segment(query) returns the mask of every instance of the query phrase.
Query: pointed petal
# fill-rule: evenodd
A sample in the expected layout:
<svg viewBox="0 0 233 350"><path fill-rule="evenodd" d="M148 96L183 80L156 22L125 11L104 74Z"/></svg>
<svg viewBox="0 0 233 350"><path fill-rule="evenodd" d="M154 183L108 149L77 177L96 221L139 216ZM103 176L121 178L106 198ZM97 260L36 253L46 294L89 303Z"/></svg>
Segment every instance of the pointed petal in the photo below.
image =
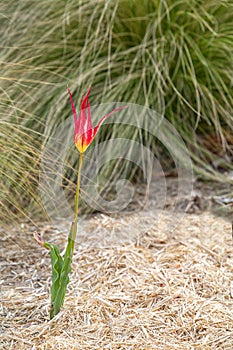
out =
<svg viewBox="0 0 233 350"><path fill-rule="evenodd" d="M82 97L80 109L80 114L78 119L79 125L79 134L83 134L87 132L89 127L92 128L92 123L90 123L91 120L88 114L88 118L86 115L86 111L88 102L88 98L91 90L91 87L90 87L87 93L83 99ZM88 112L89 114L89 111Z"/></svg>
<svg viewBox="0 0 233 350"><path fill-rule="evenodd" d="M80 121L77 117L77 113L73 102L72 94L68 86L68 92L70 97L70 101L72 108L74 120L74 140L76 136L77 135L80 128Z"/></svg>
<svg viewBox="0 0 233 350"><path fill-rule="evenodd" d="M87 124L87 131L92 130L92 124L91 113L90 108L90 104L88 101L88 109Z"/></svg>
<svg viewBox="0 0 233 350"><path fill-rule="evenodd" d="M87 106L89 94L90 94L91 90L92 87L90 87L85 97L83 99L82 97L80 109L82 110L83 109L85 110Z"/></svg>
<svg viewBox="0 0 233 350"><path fill-rule="evenodd" d="M114 110L107 114L103 117L101 119L97 125L94 129L93 138L95 137L100 127L107 118L117 111L127 108L129 106L122 106L124 107L119 107L114 109Z"/></svg>

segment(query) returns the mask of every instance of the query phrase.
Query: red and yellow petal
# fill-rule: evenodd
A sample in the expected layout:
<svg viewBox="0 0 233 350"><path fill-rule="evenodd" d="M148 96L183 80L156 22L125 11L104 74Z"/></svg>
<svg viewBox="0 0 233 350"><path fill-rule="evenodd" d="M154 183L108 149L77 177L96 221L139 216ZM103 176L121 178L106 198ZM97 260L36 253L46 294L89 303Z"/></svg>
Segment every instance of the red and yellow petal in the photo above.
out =
<svg viewBox="0 0 233 350"><path fill-rule="evenodd" d="M93 135L93 130L90 130L88 134L89 135L86 135L84 134L78 137L75 137L74 141L76 146L80 153L84 153L89 146L92 142L94 138Z"/></svg>

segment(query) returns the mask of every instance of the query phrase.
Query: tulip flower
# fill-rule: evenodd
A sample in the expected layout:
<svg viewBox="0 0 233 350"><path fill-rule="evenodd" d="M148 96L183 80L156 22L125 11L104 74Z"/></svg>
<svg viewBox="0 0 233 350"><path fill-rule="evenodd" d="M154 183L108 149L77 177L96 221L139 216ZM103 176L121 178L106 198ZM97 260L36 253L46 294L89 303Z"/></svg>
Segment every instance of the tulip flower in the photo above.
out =
<svg viewBox="0 0 233 350"><path fill-rule="evenodd" d="M35 231L34 237L39 245L49 250L50 254L52 269L51 301L50 314L50 320L59 313L64 301L67 288L69 281L69 275L71 271L71 267L74 249L74 245L77 233L79 199L80 185L82 162L83 154L94 139L100 127L107 117L113 114L113 113L126 107L120 107L115 109L101 118L97 126L93 127L90 109L90 104L88 100L91 88L88 91L85 97L81 99L80 114L77 119L77 113L73 101L70 89L68 88L74 119L74 141L76 146L80 153L77 177L76 194L75 199L74 220L71 225L64 256L61 255L60 251L56 245L43 241L42 237Z"/></svg>
<svg viewBox="0 0 233 350"><path fill-rule="evenodd" d="M128 107L126 106L116 108L109 113L102 117L97 125L98 126L93 127L92 122L90 106L88 99L91 91L91 86L86 95L81 100L79 117L77 117L77 113L74 105L72 95L70 90L68 86L68 93L70 97L70 101L72 109L74 120L74 142L77 148L80 153L78 170L77 179L76 193L75 200L74 221L74 225L71 234L70 238L75 241L77 231L78 213L79 198L80 184L80 180L82 164L83 154L92 142L94 139L100 127L107 118L117 111L118 111Z"/></svg>
<svg viewBox="0 0 233 350"><path fill-rule="evenodd" d="M81 154L85 152L88 147L94 139L100 127L107 118L117 111L127 107L127 106L115 108L115 109L100 119L99 123L93 128L90 108L90 104L88 100L89 95L91 90L91 86L86 95L82 98L80 108L80 114L77 119L77 113L73 101L71 92L68 87L68 92L70 97L70 101L72 108L74 119L74 142L77 148Z"/></svg>

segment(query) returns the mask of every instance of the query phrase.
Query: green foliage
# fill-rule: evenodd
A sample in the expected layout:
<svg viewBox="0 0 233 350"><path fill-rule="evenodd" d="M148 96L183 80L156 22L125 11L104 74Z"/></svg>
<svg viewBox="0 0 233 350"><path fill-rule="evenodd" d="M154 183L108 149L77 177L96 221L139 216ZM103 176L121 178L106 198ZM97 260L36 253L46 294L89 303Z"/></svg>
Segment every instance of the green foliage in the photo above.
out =
<svg viewBox="0 0 233 350"><path fill-rule="evenodd" d="M64 302L67 286L69 282L69 273L71 272L71 268L72 258L74 246L74 241L68 238L68 242L65 253L64 259L61 257L59 249L54 245L46 242L45 241L44 246L50 250L50 254L52 269L52 276L51 295L51 299L50 320L57 314L58 314Z"/></svg>
<svg viewBox="0 0 233 350"><path fill-rule="evenodd" d="M120 101L148 106L159 112L164 112L166 117L176 128L184 139L194 161L196 171L203 176L224 181L229 180L215 169L216 161L221 158L222 169L226 174L232 170L232 135L231 130L233 125L232 108L233 104L232 91L233 45L233 5L231 1L217 0L169 0L165 1L153 0L102 0L98 1L52 0L11 0L0 4L1 23L1 72L0 111L2 118L1 125L1 153L0 158L2 212L4 218L23 212L30 216L29 196L33 201L33 210L42 211L37 192L38 173L41 149L55 127L65 119L72 115L66 90L66 85L68 81L77 101L91 84L94 88L91 98L94 103ZM150 135L145 135L145 143L153 149L157 148L155 141ZM128 138L134 139L139 136L129 127L124 130ZM104 135L105 139L110 131L106 129ZM117 133L117 129L112 129L113 136Z"/></svg>

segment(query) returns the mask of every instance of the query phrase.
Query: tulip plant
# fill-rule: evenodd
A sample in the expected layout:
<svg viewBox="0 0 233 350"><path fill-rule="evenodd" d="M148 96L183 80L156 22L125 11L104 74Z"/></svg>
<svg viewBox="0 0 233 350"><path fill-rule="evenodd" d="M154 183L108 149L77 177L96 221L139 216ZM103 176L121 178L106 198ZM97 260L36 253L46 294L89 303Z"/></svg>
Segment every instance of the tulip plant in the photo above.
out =
<svg viewBox="0 0 233 350"><path fill-rule="evenodd" d="M83 159L83 154L92 142L94 139L100 127L105 120L107 118L114 113L126 107L127 106L116 108L108 114L101 118L96 127L93 127L91 115L90 104L88 100L91 88L87 92L86 96L82 98L79 117L77 117L77 113L73 101L70 89L68 87L68 91L74 119L74 142L79 152L79 162L77 179L74 214L74 220L71 225L64 257L62 257L58 248L56 245L43 241L41 237L35 232L34 236L37 242L42 246L50 251L50 255L52 268L51 302L50 313L50 320L57 314L58 314L63 304L69 279L69 274L71 270L71 267L74 250L74 246L77 233L79 200L80 184L82 163Z"/></svg>

